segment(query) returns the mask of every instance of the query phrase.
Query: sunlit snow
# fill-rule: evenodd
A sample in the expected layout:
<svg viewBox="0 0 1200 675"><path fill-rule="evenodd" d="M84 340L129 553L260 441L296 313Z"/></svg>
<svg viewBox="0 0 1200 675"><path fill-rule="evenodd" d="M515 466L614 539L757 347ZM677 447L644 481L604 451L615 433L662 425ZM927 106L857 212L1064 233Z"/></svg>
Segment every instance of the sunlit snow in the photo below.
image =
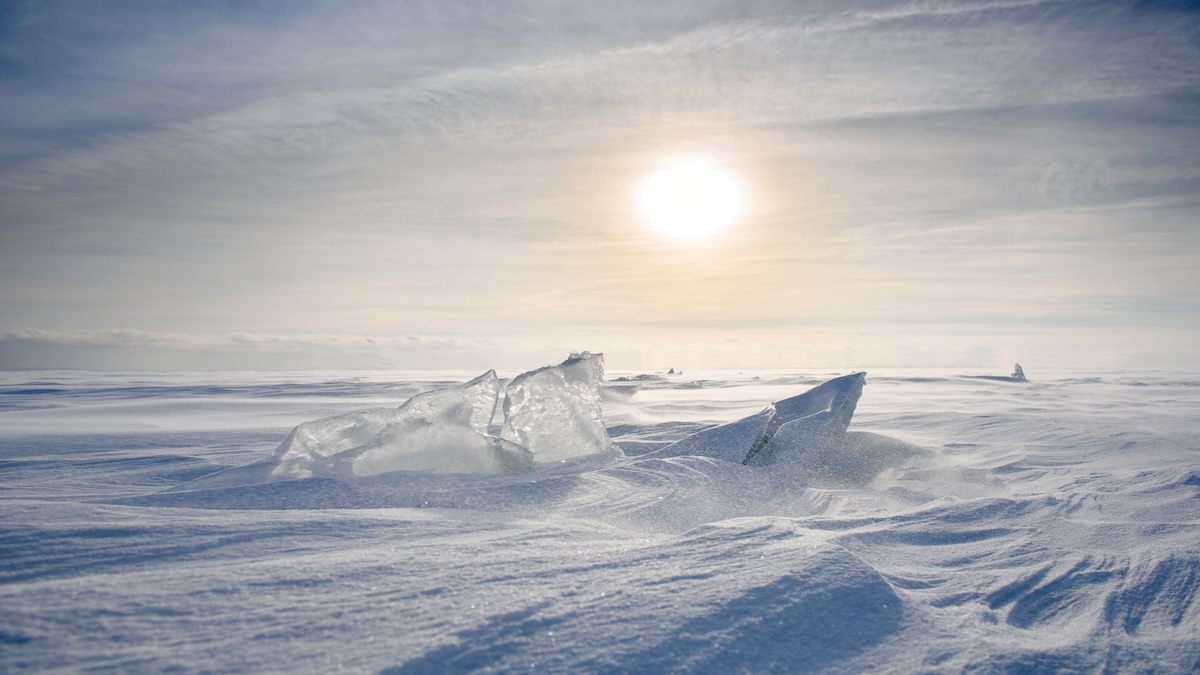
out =
<svg viewBox="0 0 1200 675"><path fill-rule="evenodd" d="M525 374L120 374L49 372L0 374L0 670L152 672L555 672L903 672L1190 671L1200 663L1200 418L1200 378L1161 372L1029 373L1029 382L984 372L931 371L694 373L605 379L597 354Z"/></svg>

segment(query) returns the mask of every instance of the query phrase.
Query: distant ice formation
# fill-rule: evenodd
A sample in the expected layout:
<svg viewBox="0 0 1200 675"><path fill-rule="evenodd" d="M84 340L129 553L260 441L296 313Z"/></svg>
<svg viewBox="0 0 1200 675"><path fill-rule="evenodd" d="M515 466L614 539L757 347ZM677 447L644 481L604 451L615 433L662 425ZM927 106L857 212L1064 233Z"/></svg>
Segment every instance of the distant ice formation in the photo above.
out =
<svg viewBox="0 0 1200 675"><path fill-rule="evenodd" d="M1014 366L1014 372L1008 376L976 375L964 376L974 379L979 379L1008 382L1020 382L1024 383L1028 381L1020 364L1016 363Z"/></svg>
<svg viewBox="0 0 1200 675"><path fill-rule="evenodd" d="M865 383L865 373L860 372L830 380L800 395L776 402L757 414L692 435L653 453L656 457L670 457L688 455L707 456L747 465L763 465L783 461L791 463L806 463L818 460L821 455L837 445L846 431Z"/></svg>

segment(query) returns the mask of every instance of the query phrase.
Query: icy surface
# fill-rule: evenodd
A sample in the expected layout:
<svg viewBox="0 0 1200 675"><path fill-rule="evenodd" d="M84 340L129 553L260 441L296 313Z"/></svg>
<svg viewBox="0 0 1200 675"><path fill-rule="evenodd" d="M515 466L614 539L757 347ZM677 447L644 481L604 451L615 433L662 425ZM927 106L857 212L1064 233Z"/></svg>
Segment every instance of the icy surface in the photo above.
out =
<svg viewBox="0 0 1200 675"><path fill-rule="evenodd" d="M377 446L366 449L352 461L353 476L366 476L401 471L450 473L502 473L531 470L533 457L528 450L504 440L474 431L466 427L446 424L432 424L411 429L400 438L397 446Z"/></svg>
<svg viewBox="0 0 1200 675"><path fill-rule="evenodd" d="M272 479L297 479L321 476L340 478L400 471L411 471L495 473L530 469L533 456L525 449L486 434L497 403L499 381L493 370L469 382L416 395L398 408L374 408L303 423L294 429L275 452L275 465L268 475Z"/></svg>
<svg viewBox="0 0 1200 675"><path fill-rule="evenodd" d="M775 402L762 411L737 421L692 434L666 447L654 451L652 457L706 456L740 464L759 466L779 462L793 467L809 468L823 465L831 454L841 451L845 432L851 420L865 381L865 373L854 373L827 381L799 395Z"/></svg>
<svg viewBox="0 0 1200 675"><path fill-rule="evenodd" d="M412 472L267 481L275 446L296 424L399 403L418 393L458 386L476 374L195 374L0 373L0 672L559 672L925 672L1194 672L1200 664L1200 376L1155 372L1055 373L1031 369L1027 384L953 371L871 371L849 428L817 469L793 476L781 457L763 466L708 454L661 452L684 438L753 416L839 375L821 372L702 373L622 382L623 396L605 401L603 423L625 457L602 453L537 465L529 472L471 475ZM766 426L762 418L727 432L741 440Z"/></svg>
<svg viewBox="0 0 1200 675"><path fill-rule="evenodd" d="M601 419L599 388L603 380L603 355L585 353L575 354L558 366L549 366L515 376L504 391L502 438L487 434L502 390L494 370L466 383L419 394L397 408L372 408L303 423L294 428L276 451L273 460L240 467L187 484L186 489L224 487L274 480L291 480L318 477L342 479L398 472L469 473L503 473L532 470L533 465L606 452L612 447Z"/></svg>
<svg viewBox="0 0 1200 675"><path fill-rule="evenodd" d="M768 425L775 416L775 406L769 406L765 410L733 422L697 432L654 452L649 456L658 457L700 456L712 457L736 464L744 464L749 453L763 443L768 437Z"/></svg>
<svg viewBox="0 0 1200 675"><path fill-rule="evenodd" d="M603 355L586 353L574 354L560 365L545 367L519 375L507 385L503 404L504 420L502 437L532 452L536 462L544 463L606 452L611 442L601 419L601 405L599 387L604 378Z"/></svg>
<svg viewBox="0 0 1200 675"><path fill-rule="evenodd" d="M828 381L801 395L777 402L774 406L776 413L766 429L765 447L752 449L746 459L746 464L767 464L778 462L807 470L826 464L830 457L842 451L842 441L853 416L865 382L865 373L856 373Z"/></svg>

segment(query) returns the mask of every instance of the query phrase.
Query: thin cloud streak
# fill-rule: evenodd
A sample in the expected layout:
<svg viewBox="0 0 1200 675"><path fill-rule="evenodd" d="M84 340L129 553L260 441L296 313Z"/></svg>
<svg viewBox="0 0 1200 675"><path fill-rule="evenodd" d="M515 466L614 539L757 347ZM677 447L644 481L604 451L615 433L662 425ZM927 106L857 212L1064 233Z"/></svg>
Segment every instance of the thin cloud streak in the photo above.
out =
<svg viewBox="0 0 1200 675"><path fill-rule="evenodd" d="M722 318L767 323L889 320L948 325L981 306L998 317L1065 315L1093 322L1084 298L1106 296L1113 325L1146 318L1135 306L1175 307L1175 332L1193 330L1195 311L1179 289L1198 286L1194 192L1200 185L1195 108L1200 82L1200 14L1131 4L1052 2L917 3L844 9L771 3L664 8L637 22L626 8L588 9L580 17L527 2L528 11L472 16L470 2L438 9L370 4L338 11L319 4L261 14L166 12L121 31L115 18L65 56L76 65L55 68L33 38L0 54L58 75L2 82L0 138L18 139L32 129L47 140L14 141L16 161L0 177L0 329L139 329L184 334L311 334L314 325L344 334L444 334L484 340L546 333L556 345L585 338L594 327L678 322L706 332ZM629 197L639 176L678 152L712 155L731 168L753 193L749 212L708 252L658 241L645 233ZM47 29L46 40L87 30L86 15L77 28ZM125 48L117 37L143 31ZM90 83L73 95L74 77Z"/></svg>
<svg viewBox="0 0 1200 675"><path fill-rule="evenodd" d="M660 42L501 68L472 65L454 68L397 85L331 89L300 86L295 93L274 93L253 102L149 134L119 135L101 148L103 159L86 153L71 161L52 160L43 170L50 176L93 173L97 168L136 169L139 160L154 160L156 150L231 166L371 150L384 138L392 142L479 144L522 141L530 135L606 122L671 121L690 113L759 124L783 121L806 123L892 114L1051 104L1159 94L1196 87L1200 80L1193 37L1198 20L1180 21L1173 17L1136 21L1138 31L1129 30L1120 11L1090 9L1077 24L1061 14L1080 3L986 3L964 7L915 5L882 13L845 12L813 23L782 24L750 20L706 26ZM1001 10L1032 9L1062 6L1059 15L988 16ZM984 17L979 22L946 25L935 20L966 15ZM894 34L882 29L891 23L902 24Z"/></svg>

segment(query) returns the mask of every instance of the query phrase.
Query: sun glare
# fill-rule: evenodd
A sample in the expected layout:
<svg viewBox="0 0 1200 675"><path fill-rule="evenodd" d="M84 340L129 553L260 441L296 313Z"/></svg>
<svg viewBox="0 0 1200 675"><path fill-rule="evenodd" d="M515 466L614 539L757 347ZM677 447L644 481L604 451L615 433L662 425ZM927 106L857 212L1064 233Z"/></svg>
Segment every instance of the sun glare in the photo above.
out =
<svg viewBox="0 0 1200 675"><path fill-rule="evenodd" d="M711 234L730 224L736 216L741 205L741 199L737 185L727 173L709 163L698 160L689 160L675 163L648 176L643 183L640 196L641 209L646 220L655 228L673 237L695 239Z"/></svg>

